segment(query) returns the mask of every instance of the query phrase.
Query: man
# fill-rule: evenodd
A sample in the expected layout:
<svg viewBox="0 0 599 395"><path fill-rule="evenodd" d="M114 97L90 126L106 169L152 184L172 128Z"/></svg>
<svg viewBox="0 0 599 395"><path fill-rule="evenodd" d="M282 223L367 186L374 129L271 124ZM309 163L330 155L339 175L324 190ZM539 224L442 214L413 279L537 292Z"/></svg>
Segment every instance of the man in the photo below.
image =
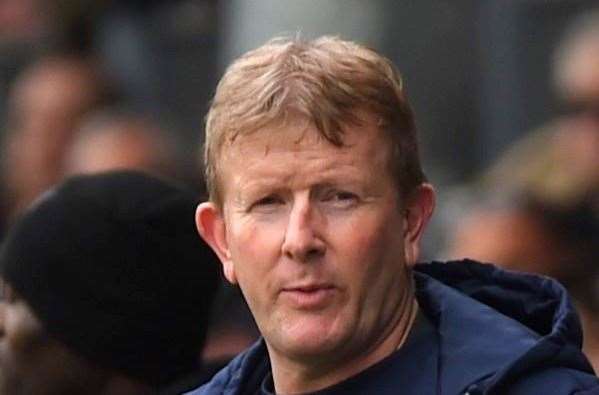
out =
<svg viewBox="0 0 599 395"><path fill-rule="evenodd" d="M578 323L561 286L549 280L506 273L490 266L469 262L417 266L420 238L434 207L434 190L426 181L419 162L413 117L399 76L392 64L374 51L338 38L325 37L312 41L276 39L234 61L220 82L207 118L205 159L210 201L200 204L195 215L199 232L220 257L227 280L240 286L264 339L232 361L207 384L190 394L483 394L546 394L599 393L599 384L581 351Z"/></svg>
<svg viewBox="0 0 599 395"><path fill-rule="evenodd" d="M2 248L0 272L3 283L3 298L0 302L0 395L26 395L77 394L128 395L166 393L179 394L199 384L184 386L193 376L198 376L199 357L207 326L209 309L218 284L218 267L211 250L200 242L193 221L196 200L193 194L175 185L136 172L118 172L73 178L47 193L29 209L10 232Z"/></svg>

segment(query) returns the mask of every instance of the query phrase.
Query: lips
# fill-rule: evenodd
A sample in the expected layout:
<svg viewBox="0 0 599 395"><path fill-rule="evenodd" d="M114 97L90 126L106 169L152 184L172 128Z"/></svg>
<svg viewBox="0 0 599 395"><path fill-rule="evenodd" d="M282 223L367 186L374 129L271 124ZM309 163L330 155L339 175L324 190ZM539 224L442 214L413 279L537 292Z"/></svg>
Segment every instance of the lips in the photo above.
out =
<svg viewBox="0 0 599 395"><path fill-rule="evenodd" d="M299 309L320 309L327 306L335 295L337 291L335 287L329 284L307 284L303 285L292 286L283 288L281 292L281 297L285 299L292 306Z"/></svg>

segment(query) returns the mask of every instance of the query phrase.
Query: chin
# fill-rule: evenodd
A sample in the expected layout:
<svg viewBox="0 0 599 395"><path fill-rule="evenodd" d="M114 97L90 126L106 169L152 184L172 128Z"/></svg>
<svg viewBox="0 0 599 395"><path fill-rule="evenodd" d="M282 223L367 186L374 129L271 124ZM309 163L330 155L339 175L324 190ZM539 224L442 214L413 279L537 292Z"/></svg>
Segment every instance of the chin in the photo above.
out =
<svg viewBox="0 0 599 395"><path fill-rule="evenodd" d="M332 356L338 355L337 348L329 344L325 344L311 343L313 344L293 345L287 345L284 350L284 354L297 361L307 361L311 363L316 360L321 360L328 359Z"/></svg>
<svg viewBox="0 0 599 395"><path fill-rule="evenodd" d="M299 358L310 358L314 356L324 355L331 353L335 353L347 343L347 336L343 336L339 333L327 331L320 328L312 328L307 330L305 329L298 333L288 333L283 340L283 348L286 352Z"/></svg>

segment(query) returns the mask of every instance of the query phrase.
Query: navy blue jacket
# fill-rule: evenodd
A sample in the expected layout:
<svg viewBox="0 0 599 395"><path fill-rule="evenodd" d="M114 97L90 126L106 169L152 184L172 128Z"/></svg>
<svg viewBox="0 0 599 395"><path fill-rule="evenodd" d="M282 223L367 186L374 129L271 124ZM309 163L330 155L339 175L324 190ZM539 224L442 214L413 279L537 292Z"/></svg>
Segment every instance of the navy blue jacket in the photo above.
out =
<svg viewBox="0 0 599 395"><path fill-rule="evenodd" d="M586 359L580 352L582 335L578 320L565 291L558 283L548 278L512 273L471 261L423 264L415 267L416 295L422 312L430 323L431 332L422 353L413 353L409 366L413 366L409 373L399 371L391 356L335 387L344 389L333 393L353 394L452 395L462 394L531 395L599 395L599 382ZM256 394L265 376L269 374L268 356L264 342L260 341L235 359L208 383L187 395L227 395Z"/></svg>

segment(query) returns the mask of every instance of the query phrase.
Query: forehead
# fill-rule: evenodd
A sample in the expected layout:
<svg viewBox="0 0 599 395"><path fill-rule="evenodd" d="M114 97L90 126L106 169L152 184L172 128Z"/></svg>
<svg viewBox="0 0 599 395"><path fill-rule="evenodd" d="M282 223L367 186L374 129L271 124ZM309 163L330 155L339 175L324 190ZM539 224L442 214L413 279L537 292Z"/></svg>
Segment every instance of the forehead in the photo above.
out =
<svg viewBox="0 0 599 395"><path fill-rule="evenodd" d="M341 154L345 152L362 148L379 148L373 146L380 140L386 140L386 135L379 127L375 117L361 111L356 118L360 124L346 124L341 135L342 145L336 145L329 141L324 136L314 125L312 121L302 116L290 116L282 120L274 122L250 133L246 134L241 133L233 140L227 143L222 147L221 158L225 160L235 159L241 153L246 153L260 149L264 149L264 154L297 152L309 150L338 152Z"/></svg>
<svg viewBox="0 0 599 395"><path fill-rule="evenodd" d="M259 130L251 134L239 137L223 149L220 161L220 171L223 194L227 189L249 183L262 184L286 182L290 183L313 182L342 177L348 180L359 181L367 177L372 178L372 171L386 171L391 150L387 136L372 119L366 118L361 124L348 126L344 130L342 146L334 145L323 137L313 125L301 119L281 125L274 125Z"/></svg>

